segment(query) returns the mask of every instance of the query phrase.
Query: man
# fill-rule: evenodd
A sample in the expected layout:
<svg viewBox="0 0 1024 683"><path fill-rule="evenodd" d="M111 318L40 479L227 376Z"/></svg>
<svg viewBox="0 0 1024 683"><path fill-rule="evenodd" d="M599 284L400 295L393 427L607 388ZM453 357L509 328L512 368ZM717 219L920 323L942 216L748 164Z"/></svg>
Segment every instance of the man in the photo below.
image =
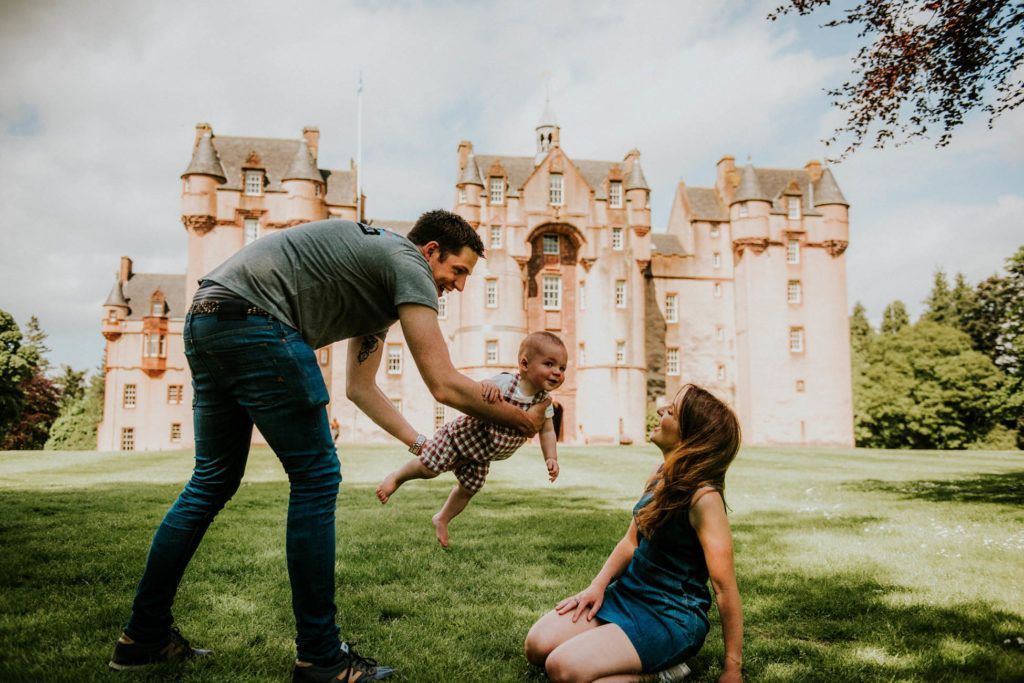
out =
<svg viewBox="0 0 1024 683"><path fill-rule="evenodd" d="M196 462L193 475L157 530L124 633L117 643L110 666L118 670L210 652L193 648L172 625L171 605L186 567L214 517L237 490L244 471L254 423L280 460L290 480L286 551L297 630L294 681L367 681L387 678L393 671L357 654L339 639L334 598L335 506L341 475L325 407L329 399L314 349L348 338L346 395L377 424L418 453L426 439L409 424L375 383L388 327L399 320L413 357L433 398L470 415L510 426L532 436L543 425L545 403L525 412L506 403L488 404L482 400L480 385L454 370L437 319L437 298L443 291L462 290L484 248L479 236L460 216L439 209L422 215L407 238L361 224L338 220L320 221L285 230L253 242L203 278L185 321L184 344L193 379Z"/></svg>

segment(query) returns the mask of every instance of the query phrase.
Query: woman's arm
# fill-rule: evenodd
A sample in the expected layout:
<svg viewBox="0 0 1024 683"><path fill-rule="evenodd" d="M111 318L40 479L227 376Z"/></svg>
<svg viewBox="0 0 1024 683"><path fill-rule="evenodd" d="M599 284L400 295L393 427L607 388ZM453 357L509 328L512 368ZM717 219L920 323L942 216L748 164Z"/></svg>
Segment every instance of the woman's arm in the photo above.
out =
<svg viewBox="0 0 1024 683"><path fill-rule="evenodd" d="M696 531L704 551L711 581L715 594L722 626L725 651L724 669L720 681L741 681L743 630L743 620L741 604L734 568L732 538L722 496L716 491L711 491L699 498L692 506L689 515L690 522Z"/></svg>
<svg viewBox="0 0 1024 683"><path fill-rule="evenodd" d="M618 576L623 573L630 562L638 543L636 522L632 521L627 533L617 544L609 556L598 574L587 588L576 595L563 600L556 605L556 611L560 615L573 611L572 621L575 623L588 608L587 621L592 620L599 610L603 602L604 593L608 585Z"/></svg>

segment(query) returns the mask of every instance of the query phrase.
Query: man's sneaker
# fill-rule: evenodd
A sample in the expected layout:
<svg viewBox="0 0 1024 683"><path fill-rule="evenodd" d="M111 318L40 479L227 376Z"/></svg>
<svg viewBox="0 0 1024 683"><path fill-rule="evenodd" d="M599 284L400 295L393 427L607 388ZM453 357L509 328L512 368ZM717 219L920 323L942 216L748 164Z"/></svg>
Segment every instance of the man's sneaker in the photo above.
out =
<svg viewBox="0 0 1024 683"><path fill-rule="evenodd" d="M360 656L346 643L342 643L338 661L333 664L321 666L297 660L293 672L293 683L327 683L331 682L348 683L362 683L368 681L379 681L390 677L394 672L394 668L379 666L375 659Z"/></svg>
<svg viewBox="0 0 1024 683"><path fill-rule="evenodd" d="M172 627L170 631L166 637L154 643L140 643L123 634L116 643L113 655L108 665L112 670L121 671L168 661L188 659L192 657L209 655L213 651L193 648L176 627Z"/></svg>
<svg viewBox="0 0 1024 683"><path fill-rule="evenodd" d="M685 680L691 673L691 669L684 663L680 663L676 665L653 673L646 680L652 683L678 683Z"/></svg>

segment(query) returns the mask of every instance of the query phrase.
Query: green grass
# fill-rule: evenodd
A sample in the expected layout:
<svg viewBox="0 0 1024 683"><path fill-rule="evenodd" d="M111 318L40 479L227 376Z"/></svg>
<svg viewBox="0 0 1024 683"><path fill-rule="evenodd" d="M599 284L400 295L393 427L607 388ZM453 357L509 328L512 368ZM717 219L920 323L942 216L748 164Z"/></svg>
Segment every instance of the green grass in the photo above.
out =
<svg viewBox="0 0 1024 683"><path fill-rule="evenodd" d="M745 667L748 681L1024 681L1024 530L1024 457L1021 453L935 452L747 448L736 462L727 485L746 620ZM338 604L343 636L398 670L405 681L504 681L543 680L522 657L522 641L533 620L560 599L587 584L628 524L629 511L657 457L651 448L564 448L561 480L549 486L538 451L531 447L495 467L487 487L452 526L453 551L445 552L436 545L428 519L451 487L451 478L407 484L383 509L372 496L376 480L407 457L400 448L358 446L342 448L344 483L339 501ZM21 452L0 454L0 681L111 680L105 662L129 609L151 534L191 470L189 452L121 454ZM126 676L132 680L286 680L293 656L293 627L283 553L287 484L272 453L254 451L244 485L212 527L185 577L175 609L178 624L197 645L215 647L215 657L181 667L167 666ZM723 651L716 615L706 647L692 663L695 681L716 681Z"/></svg>

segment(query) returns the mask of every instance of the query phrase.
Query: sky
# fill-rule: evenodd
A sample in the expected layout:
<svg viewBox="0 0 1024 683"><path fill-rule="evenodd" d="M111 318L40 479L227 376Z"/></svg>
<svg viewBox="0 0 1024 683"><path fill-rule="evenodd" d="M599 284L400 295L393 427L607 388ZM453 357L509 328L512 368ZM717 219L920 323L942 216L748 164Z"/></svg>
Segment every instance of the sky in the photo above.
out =
<svg viewBox="0 0 1024 683"><path fill-rule="evenodd" d="M131 256L138 272L184 273L187 237L180 221L180 176L189 162L196 123L207 122L221 135L298 138L307 124L320 127L320 167L345 168L356 154L356 87L361 71L364 82L362 159L369 217L412 220L425 210L453 205L457 144L465 138L482 154L533 155L535 129L548 91L561 127L561 145L571 158L617 160L637 147L650 185L654 230L665 228L676 183L710 187L722 155L771 167L795 167L836 154L821 143L842 120L823 91L846 80L857 43L852 31L820 28L827 15L765 19L779 0L658 2L343 2L93 2L0 0L0 305L23 326L35 314L48 334L52 364L96 368L102 355L101 312L121 255ZM921 141L894 150L862 150L832 169L851 207L848 265L849 306L860 300L876 322L888 302L901 298L916 317L937 269L964 274L972 284L997 272L1024 240L1024 114L1023 110L1002 117L991 131L982 115L971 116L946 149Z"/></svg>

